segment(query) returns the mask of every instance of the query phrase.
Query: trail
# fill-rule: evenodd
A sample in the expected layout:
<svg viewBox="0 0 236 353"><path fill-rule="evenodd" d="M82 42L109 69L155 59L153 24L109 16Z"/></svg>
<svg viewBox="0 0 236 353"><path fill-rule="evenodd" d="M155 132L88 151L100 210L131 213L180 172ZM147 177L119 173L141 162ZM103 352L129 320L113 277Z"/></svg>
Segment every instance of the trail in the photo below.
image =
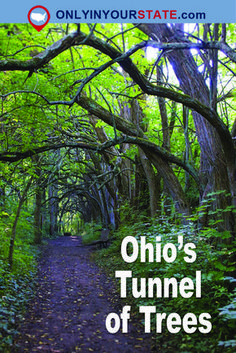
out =
<svg viewBox="0 0 236 353"><path fill-rule="evenodd" d="M105 328L105 319L110 312L120 313L122 306L130 304L121 303L112 283L99 268L89 261L91 247L81 247L81 238L71 236L49 241L48 245L44 248L42 257L39 264L38 283L35 297L30 304L24 320L20 324L18 328L20 334L16 339L13 352L46 352L69 353L80 352L85 353L89 352L110 353L130 353L141 352L148 353L156 350L151 350L151 336L144 333L143 326L139 326L136 317L129 322L129 332L125 334L119 331L115 334L110 334Z"/></svg>

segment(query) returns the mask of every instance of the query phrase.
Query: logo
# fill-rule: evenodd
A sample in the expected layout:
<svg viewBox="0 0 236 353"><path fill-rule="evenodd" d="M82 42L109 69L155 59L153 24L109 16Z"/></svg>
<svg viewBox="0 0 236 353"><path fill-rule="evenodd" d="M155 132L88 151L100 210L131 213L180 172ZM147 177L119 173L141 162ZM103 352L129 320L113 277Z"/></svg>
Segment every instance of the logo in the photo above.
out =
<svg viewBox="0 0 236 353"><path fill-rule="evenodd" d="M30 9L28 13L28 20L31 25L39 32L46 26L50 19L50 15L49 11L44 7L39 5Z"/></svg>

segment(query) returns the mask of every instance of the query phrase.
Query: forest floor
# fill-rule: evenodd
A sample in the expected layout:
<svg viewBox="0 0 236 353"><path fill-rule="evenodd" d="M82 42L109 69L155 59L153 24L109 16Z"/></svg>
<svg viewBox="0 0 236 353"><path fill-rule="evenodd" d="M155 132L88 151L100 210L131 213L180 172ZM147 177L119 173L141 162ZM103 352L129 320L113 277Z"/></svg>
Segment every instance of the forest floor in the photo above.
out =
<svg viewBox="0 0 236 353"><path fill-rule="evenodd" d="M90 261L90 254L95 250L93 246L82 246L81 238L71 236L51 240L43 246L41 259L39 263L39 267L35 297L30 303L24 319L19 325L18 330L20 334L16 337L13 352L58 352L62 353L87 352L111 353L159 352L152 348L153 343L151 335L144 333L144 328L140 323L140 318L130 316L128 333L124 333L120 330L114 334L109 333L105 326L105 321L108 314L112 312L120 313L122 306L127 305L119 299L119 295L112 282L95 264Z"/></svg>

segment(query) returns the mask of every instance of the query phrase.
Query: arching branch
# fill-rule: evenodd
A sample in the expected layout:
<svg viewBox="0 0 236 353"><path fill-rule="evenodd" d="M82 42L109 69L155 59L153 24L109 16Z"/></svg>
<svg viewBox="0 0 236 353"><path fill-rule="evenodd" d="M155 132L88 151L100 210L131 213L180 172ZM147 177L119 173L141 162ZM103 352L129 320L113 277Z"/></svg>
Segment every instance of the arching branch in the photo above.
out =
<svg viewBox="0 0 236 353"><path fill-rule="evenodd" d="M201 103L197 100L187 95L181 93L161 86L157 86L150 83L134 64L130 58L133 53L148 43L153 43L153 41L147 41L137 45L132 48L124 54L123 54L109 44L98 38L93 35L88 36L81 32L74 32L55 43L32 59L27 61L11 60L4 60L0 61L0 70L14 70L33 71L49 62L63 51L75 45L87 45L96 49L109 56L114 62L118 62L121 66L139 86L143 91L148 94L170 99L186 106L202 115L217 131L220 137L227 161L233 161L235 156L235 151L232 139L228 129L215 111ZM46 101L48 105L62 104L72 106L76 101L87 110L88 102L85 101L86 98L79 96L83 87L81 87L75 96L69 101L55 101L51 102L45 97L38 93L34 92ZM220 48L226 52L234 58L234 51L225 43L220 43L199 43L205 48L206 45ZM105 68L111 66L111 61L97 71L102 72ZM156 43L155 45L162 45L162 49L169 48L169 44L161 44ZM180 47L190 43L175 43L181 46L177 49L183 49ZM176 44L171 42L171 45ZM91 110L91 103L89 107Z"/></svg>

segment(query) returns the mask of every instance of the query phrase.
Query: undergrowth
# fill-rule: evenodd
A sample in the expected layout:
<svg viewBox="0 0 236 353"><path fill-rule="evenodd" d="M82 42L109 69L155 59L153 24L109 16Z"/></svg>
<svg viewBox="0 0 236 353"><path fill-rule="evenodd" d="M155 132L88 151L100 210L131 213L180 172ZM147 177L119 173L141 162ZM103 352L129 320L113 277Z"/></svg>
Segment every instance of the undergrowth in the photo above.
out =
<svg viewBox="0 0 236 353"><path fill-rule="evenodd" d="M226 232L220 233L213 227L196 232L194 224L190 221L185 225L173 223L166 217L159 218L148 222L146 218L140 219L137 215L136 220L122 225L118 231L113 235L114 240L110 247L95 253L95 261L106 270L113 279L117 270L132 270L132 278L153 278L158 277L162 279L175 277L179 281L184 277L194 278L196 271L201 271L201 299L193 295L189 298L184 298L179 295L175 298L170 298L145 297L134 298L132 291L132 280L127 278L127 291L128 295L126 301L132 305L132 309L137 311L141 305L150 306L156 306L156 313L178 313L182 319L186 313L194 313L197 317L202 313L210 313L212 328L208 334L202 334L197 330L191 334L186 334L182 328L179 333L173 334L169 333L163 321L163 330L161 334L155 332L156 328L156 316L151 314L151 324L152 332L156 338L157 346L161 348L161 352L172 352L191 353L208 352L215 353L219 352L234 353L236 348L235 333L236 326L235 322L236 314L235 310L236 298L233 275L235 271L235 263L232 256L236 249L236 243L227 244L227 239L231 236ZM178 238L181 234L185 243L195 243L197 258L193 263L189 264L183 260L184 254L180 252L174 262L168 263L162 259L161 263L147 261L142 263L139 256L133 263L125 263L121 255L121 242L127 236L135 237L140 245L140 237L145 235L147 243L152 243L155 250L156 236L161 236L162 249L168 243L178 244ZM133 251L132 244L129 250L131 255ZM116 279L117 285L120 280Z"/></svg>
<svg viewBox="0 0 236 353"><path fill-rule="evenodd" d="M84 245L89 244L96 240L99 240L100 238L102 228L102 224L98 223L87 223L86 225L85 223L83 230L81 234L82 238L82 241Z"/></svg>
<svg viewBox="0 0 236 353"><path fill-rule="evenodd" d="M17 227L17 235L15 245L12 270L9 269L8 258L12 220L14 217L14 213L10 214L4 211L0 213L0 352L6 353L10 352L13 344L14 337L17 333L17 324L23 320L23 316L26 305L33 292L35 281L35 276L37 269L36 259L38 255L38 251L36 247L33 246L33 218L27 211L23 211Z"/></svg>

